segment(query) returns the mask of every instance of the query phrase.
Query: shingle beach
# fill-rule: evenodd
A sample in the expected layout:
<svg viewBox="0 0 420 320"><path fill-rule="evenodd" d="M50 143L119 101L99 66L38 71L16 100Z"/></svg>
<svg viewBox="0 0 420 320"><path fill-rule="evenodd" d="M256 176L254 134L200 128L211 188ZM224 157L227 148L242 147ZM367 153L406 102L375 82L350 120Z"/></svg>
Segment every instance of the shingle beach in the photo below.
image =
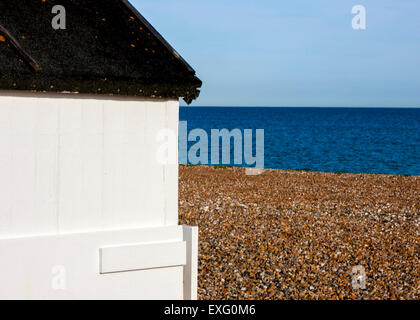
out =
<svg viewBox="0 0 420 320"><path fill-rule="evenodd" d="M199 257L199 299L420 299L420 228L420 177L358 174L341 174L272 170L266 170L262 175L248 176L243 168L222 168L198 166L180 166L180 224L200 226ZM352 268L361 265L366 271L366 289L354 289L352 285Z"/></svg>

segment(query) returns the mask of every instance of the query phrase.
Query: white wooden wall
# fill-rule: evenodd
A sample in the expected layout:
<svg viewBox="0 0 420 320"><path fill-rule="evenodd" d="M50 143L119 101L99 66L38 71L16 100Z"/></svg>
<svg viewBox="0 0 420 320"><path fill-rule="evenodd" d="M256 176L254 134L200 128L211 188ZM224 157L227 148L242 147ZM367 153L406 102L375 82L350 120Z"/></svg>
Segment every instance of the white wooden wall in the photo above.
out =
<svg viewBox="0 0 420 320"><path fill-rule="evenodd" d="M130 228L141 228L177 225L178 165L161 165L156 158L156 151L160 144L156 141L157 131L170 127L177 134L179 101L168 101L65 94L51 94L4 92L0 94L0 239L24 236L62 234Z"/></svg>
<svg viewBox="0 0 420 320"><path fill-rule="evenodd" d="M87 233L15 238L11 239L0 239L0 300L9 299L130 299L197 300L197 269L198 229L193 227L169 226L165 227L128 230L91 232Z"/></svg>
<svg viewBox="0 0 420 320"><path fill-rule="evenodd" d="M166 101L67 94L43 94L12 92L2 92L0 99L0 299L197 299L198 228L178 226L178 165L159 163L156 154L164 142L157 142L158 131L170 129L177 137L179 101ZM177 139L172 139L173 149L177 150Z"/></svg>

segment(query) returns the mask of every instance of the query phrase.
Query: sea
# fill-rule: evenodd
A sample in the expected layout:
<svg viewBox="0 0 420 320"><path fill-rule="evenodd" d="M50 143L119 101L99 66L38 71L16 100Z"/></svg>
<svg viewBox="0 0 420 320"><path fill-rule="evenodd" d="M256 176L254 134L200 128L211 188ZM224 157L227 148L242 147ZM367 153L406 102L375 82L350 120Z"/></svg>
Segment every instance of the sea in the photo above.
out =
<svg viewBox="0 0 420 320"><path fill-rule="evenodd" d="M264 129L264 167L272 169L299 170L344 173L358 173L420 176L420 108L331 108L308 107L297 108L293 107L180 107L180 121L187 123L187 132L197 129L204 130L210 138L212 130L233 129L254 130L254 149L256 153L256 129ZM212 165L235 166L232 149L231 158L223 163L220 151L220 162ZM210 166L212 146L209 141L208 150ZM187 142L189 149L199 140ZM238 166L256 166L252 164L243 163ZM191 163L188 158L180 163Z"/></svg>

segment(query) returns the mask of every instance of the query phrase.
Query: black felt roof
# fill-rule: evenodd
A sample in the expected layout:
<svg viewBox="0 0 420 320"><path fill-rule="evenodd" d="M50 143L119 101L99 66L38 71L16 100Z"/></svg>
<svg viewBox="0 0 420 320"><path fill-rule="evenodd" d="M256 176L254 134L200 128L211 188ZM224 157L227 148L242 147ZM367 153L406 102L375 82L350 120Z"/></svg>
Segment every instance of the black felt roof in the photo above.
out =
<svg viewBox="0 0 420 320"><path fill-rule="evenodd" d="M127 0L0 0L0 90L20 90L109 94L164 98L183 98L188 103L197 98L202 82L195 76L195 72L185 61L140 14ZM62 5L66 10L66 30L54 30L51 24L54 15L51 9L56 5Z"/></svg>

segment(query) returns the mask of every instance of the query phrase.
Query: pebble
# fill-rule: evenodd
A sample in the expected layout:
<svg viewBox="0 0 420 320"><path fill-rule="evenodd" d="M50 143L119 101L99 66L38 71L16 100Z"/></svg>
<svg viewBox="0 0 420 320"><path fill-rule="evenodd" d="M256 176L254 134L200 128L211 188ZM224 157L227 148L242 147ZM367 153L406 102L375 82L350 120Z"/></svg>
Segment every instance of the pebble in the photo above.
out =
<svg viewBox="0 0 420 320"><path fill-rule="evenodd" d="M247 175L244 168L222 168L199 166L180 166L179 207L181 224L199 226L199 299L206 299L384 299L420 299L420 224L420 177L358 174L341 174L268 170L258 175ZM366 272L366 289L354 289L352 285L352 269L356 266L363 266Z"/></svg>

